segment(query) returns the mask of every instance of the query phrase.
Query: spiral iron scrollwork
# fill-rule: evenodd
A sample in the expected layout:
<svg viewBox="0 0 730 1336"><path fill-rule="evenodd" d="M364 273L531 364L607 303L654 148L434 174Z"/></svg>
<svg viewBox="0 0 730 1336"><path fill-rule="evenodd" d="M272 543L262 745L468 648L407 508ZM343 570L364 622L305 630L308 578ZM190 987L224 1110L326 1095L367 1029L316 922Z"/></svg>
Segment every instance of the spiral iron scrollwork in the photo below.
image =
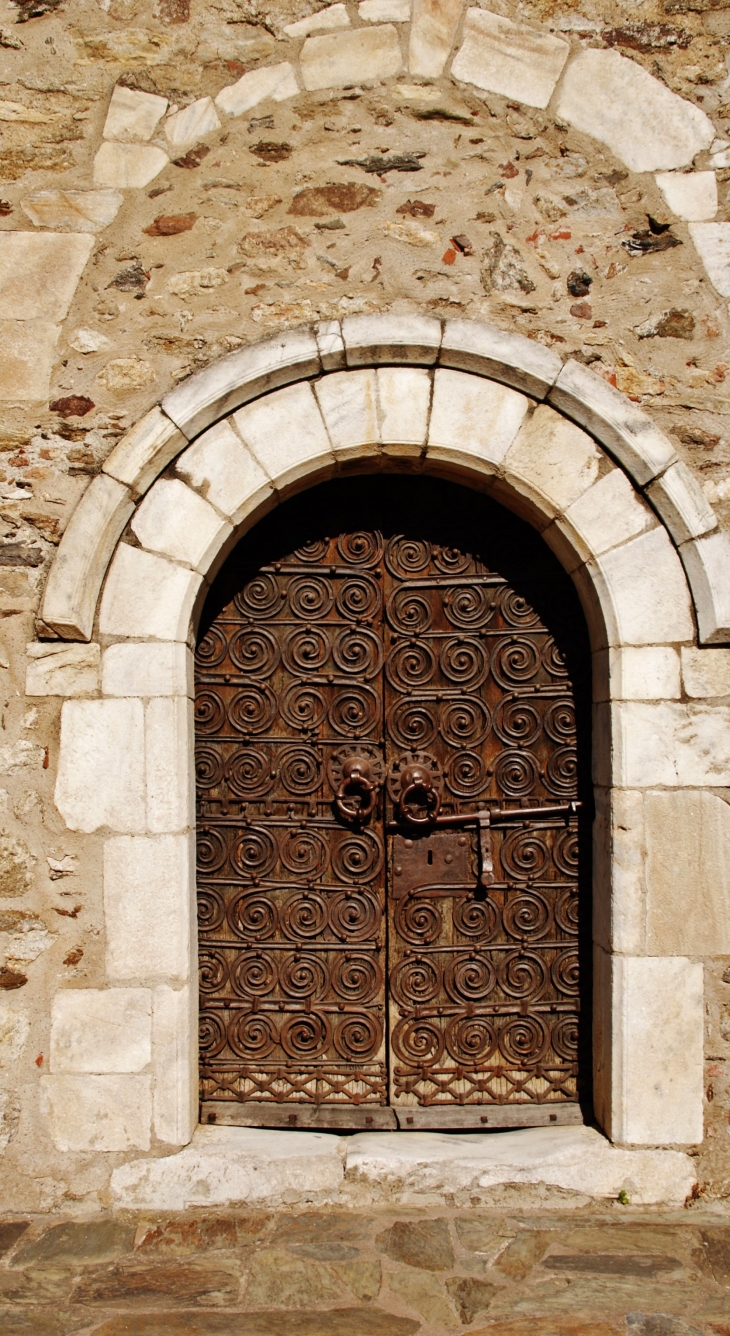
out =
<svg viewBox="0 0 730 1336"><path fill-rule="evenodd" d="M477 555L430 536L362 528L323 537L319 532L257 570L245 561L239 586L205 626L195 653L195 701L201 1089L204 1101L352 1104L458 1105L558 1102L575 1099L581 1037L579 929L583 907L578 878L583 864L580 821L569 805L577 795L582 762L573 688L573 647L553 631L547 596L536 609L517 580L514 587Z"/></svg>

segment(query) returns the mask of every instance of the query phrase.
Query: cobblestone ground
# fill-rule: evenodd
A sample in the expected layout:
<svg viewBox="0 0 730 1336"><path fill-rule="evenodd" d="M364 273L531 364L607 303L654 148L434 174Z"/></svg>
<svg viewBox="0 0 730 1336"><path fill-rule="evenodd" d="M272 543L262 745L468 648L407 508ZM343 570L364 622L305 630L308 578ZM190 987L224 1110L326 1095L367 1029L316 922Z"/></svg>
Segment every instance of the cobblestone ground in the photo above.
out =
<svg viewBox="0 0 730 1336"><path fill-rule="evenodd" d="M657 1215L616 1206L603 1210L507 1212L419 1210L281 1213L239 1212L82 1221L8 1220L0 1224L0 1332L43 1336L92 1333L96 1336L419 1336L458 1332L491 1336L730 1336L730 1218L698 1208Z"/></svg>

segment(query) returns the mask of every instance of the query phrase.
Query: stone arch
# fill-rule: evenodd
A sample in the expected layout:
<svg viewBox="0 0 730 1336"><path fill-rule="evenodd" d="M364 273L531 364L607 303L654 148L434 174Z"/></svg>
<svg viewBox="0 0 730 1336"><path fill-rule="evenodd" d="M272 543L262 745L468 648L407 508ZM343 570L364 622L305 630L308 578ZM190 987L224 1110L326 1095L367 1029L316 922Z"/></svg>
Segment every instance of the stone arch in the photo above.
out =
<svg viewBox="0 0 730 1336"><path fill-rule="evenodd" d="M613 1139L636 1144L689 1143L702 1138L702 966L687 956L652 950L627 927L635 911L632 881L615 870L631 852L632 801L646 789L717 784L725 745L709 712L691 720L679 699L679 651L696 640L690 588L703 641L727 640L727 545L693 477L646 416L580 364L565 365L539 344L483 326L418 317L362 317L292 332L224 359L176 389L119 443L80 503L62 541L42 603L45 634L87 643L97 627L99 644L65 644L63 656L94 665L103 649L101 687L66 693L100 698L64 702L55 801L70 830L103 833L108 987L151 993L155 1009L154 1087L145 1104L135 1086L132 1145L181 1144L190 1140L197 1120L197 1048L194 1041L195 977L190 630L209 581L238 537L283 496L344 470L426 469L484 489L538 527L576 583L586 612L596 665L594 782L597 796L595 950L595 1104L600 1123ZM44 1077L55 1128L69 1126L68 1090L77 1077ZM73 1108L74 1128L96 1117L87 1092ZM701 736L698 749L687 743L688 721ZM127 1148L110 1134L109 1151Z"/></svg>
<svg viewBox="0 0 730 1336"><path fill-rule="evenodd" d="M652 518L666 533L652 540L666 552L677 549L692 594L701 644L727 643L730 630L730 546L692 472L678 458L670 442L642 411L579 362L565 363L540 344L486 325L418 316L360 316L298 330L258 343L219 361L173 390L118 443L80 502L68 526L49 575L41 613L43 625L64 640L90 640L98 597L119 537L135 513L149 514L153 504L147 495L155 480L177 458L177 471L209 501L216 482L205 473L213 450L222 460L241 430L238 418L226 429L224 420L258 401L259 445L238 460L251 477L250 490L232 511L218 491L217 514L226 520L212 543L222 545L259 506L299 481L369 456L420 458L430 467L457 468L487 478L506 502L544 530L568 568L577 571L601 556L603 539L581 535L565 512L574 502L514 470L506 458L511 441L497 426L492 441L477 420L497 405L487 381L523 395L524 411L540 403L588 431L625 476L610 486L636 491ZM594 587L606 621L607 644L621 644L619 604L600 567L575 577L585 599ZM279 427L290 417L308 424L310 443L290 465L261 457L272 449L277 414ZM398 394L415 394L420 410L411 423L396 423ZM453 375L479 377L461 403ZM202 579L214 554L207 552L192 563ZM323 376L313 399L302 383ZM198 443L188 459L192 473L179 458L192 441ZM450 442L438 439L442 420L453 432ZM153 542L152 547L164 560L173 554ZM501 401L518 405L501 391Z"/></svg>

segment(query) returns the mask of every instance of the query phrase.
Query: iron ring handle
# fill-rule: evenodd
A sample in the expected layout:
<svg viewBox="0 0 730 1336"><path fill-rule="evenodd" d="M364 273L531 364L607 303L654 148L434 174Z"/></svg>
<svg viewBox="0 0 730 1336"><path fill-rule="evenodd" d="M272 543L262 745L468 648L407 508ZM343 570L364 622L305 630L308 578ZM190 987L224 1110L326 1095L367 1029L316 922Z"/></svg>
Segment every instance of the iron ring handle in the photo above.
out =
<svg viewBox="0 0 730 1336"><path fill-rule="evenodd" d="M362 821L372 814L375 808L377 799L377 789L375 784L365 776L361 774L354 774L344 779L340 785L335 798L335 804L338 812L343 819ZM344 800L349 793L359 791L368 797L362 801L360 808L349 807Z"/></svg>
<svg viewBox="0 0 730 1336"><path fill-rule="evenodd" d="M430 826L436 818L441 802L440 793L430 784L425 784L419 780L414 780L404 785L398 799L398 807L399 815L413 826L424 827ZM425 793L427 805L434 809L425 816L421 817L416 815L406 807L408 797L415 792Z"/></svg>

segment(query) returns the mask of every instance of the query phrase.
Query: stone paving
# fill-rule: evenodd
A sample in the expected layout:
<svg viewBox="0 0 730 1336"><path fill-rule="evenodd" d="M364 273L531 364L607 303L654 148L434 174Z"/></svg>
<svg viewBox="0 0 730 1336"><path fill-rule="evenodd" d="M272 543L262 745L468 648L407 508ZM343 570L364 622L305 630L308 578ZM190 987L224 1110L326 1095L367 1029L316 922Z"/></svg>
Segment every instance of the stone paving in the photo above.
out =
<svg viewBox="0 0 730 1336"><path fill-rule="evenodd" d="M301 1336L437 1336L457 1332L477 1336L730 1336L730 1216L698 1206L680 1211L651 1213L619 1204L568 1210L548 1206L525 1208L522 1200L513 1211L421 1209L371 1212L257 1212L248 1210L74 1220L20 1219L0 1222L0 1332L47 1336Z"/></svg>

